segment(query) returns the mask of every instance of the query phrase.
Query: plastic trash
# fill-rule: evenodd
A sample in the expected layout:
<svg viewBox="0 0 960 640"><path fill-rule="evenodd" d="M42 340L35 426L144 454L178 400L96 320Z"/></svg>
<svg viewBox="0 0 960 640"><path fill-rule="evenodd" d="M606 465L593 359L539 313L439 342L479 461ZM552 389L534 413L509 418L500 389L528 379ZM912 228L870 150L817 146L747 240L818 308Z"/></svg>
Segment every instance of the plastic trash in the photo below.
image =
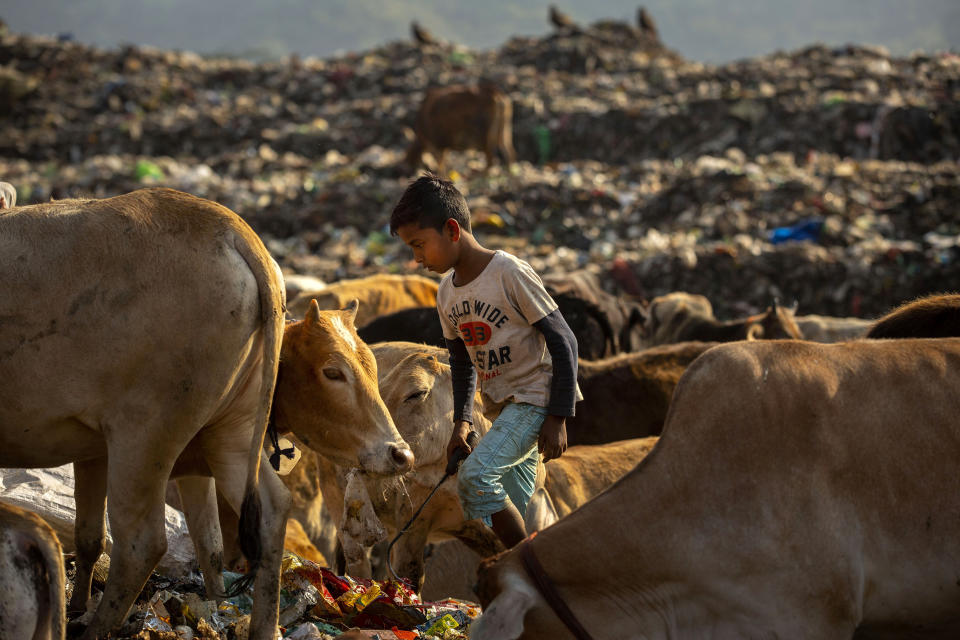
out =
<svg viewBox="0 0 960 640"><path fill-rule="evenodd" d="M805 221L791 226L778 227L772 230L769 237L771 243L775 245L791 241L818 241L823 225L823 220L819 219Z"/></svg>
<svg viewBox="0 0 960 640"><path fill-rule="evenodd" d="M148 160L137 160L134 173L135 177L142 182L157 181L162 180L166 177L158 165Z"/></svg>

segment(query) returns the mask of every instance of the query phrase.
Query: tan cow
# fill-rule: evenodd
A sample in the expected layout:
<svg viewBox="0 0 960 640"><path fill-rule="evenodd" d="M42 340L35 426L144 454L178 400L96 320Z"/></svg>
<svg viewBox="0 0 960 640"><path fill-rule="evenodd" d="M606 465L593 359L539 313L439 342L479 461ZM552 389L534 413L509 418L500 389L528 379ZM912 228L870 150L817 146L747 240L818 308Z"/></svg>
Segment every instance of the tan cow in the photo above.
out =
<svg viewBox="0 0 960 640"><path fill-rule="evenodd" d="M537 488L530 500L525 516L527 533L541 530L571 513L617 481L650 453L657 441L658 437L645 437L613 442L605 444L572 446L561 457L545 463L544 485Z"/></svg>
<svg viewBox="0 0 960 640"><path fill-rule="evenodd" d="M524 548L531 548L546 576L586 631L597 637L819 638L884 637L957 637L960 632L956 558L960 557L960 494L955 463L960 456L960 338L886 341L857 341L828 345L806 342L740 342L712 348L691 366L678 387L663 435L653 453L610 489L531 540L481 567L478 591L486 612L471 631L471 639L570 638L570 633L532 581L520 558Z"/></svg>
<svg viewBox="0 0 960 640"><path fill-rule="evenodd" d="M414 513L443 475L446 464L445 450L453 424L453 407L449 367L441 361L446 358L446 350L425 346L400 343L386 343L372 347L381 365L380 387L382 395L397 425L409 442L417 461L414 471L399 482L381 479L367 475L363 477L378 523L384 527L387 539L392 538ZM427 542L457 538L485 556L503 549L492 530L476 521L464 521L454 480L448 480L440 488L414 523L393 549L393 565L397 572L419 586L423 578L423 551ZM344 523L344 495L348 470L320 459L322 494L335 522ZM371 545L369 538L361 546L345 538L341 527L340 536L346 552L350 547L356 554L346 559L352 571L366 570L358 549ZM490 425L484 417L478 396L475 406L474 427L482 436ZM357 528L368 531L371 526L365 525Z"/></svg>
<svg viewBox="0 0 960 640"><path fill-rule="evenodd" d="M491 83L481 83L476 86L458 85L428 89L419 108L414 129L415 137L407 151L405 162L414 169L421 164L423 152L429 152L436 160L439 173L444 172L446 150L461 151L471 149L483 150L486 158L486 169L490 168L497 153L502 151L509 166L516 160L512 139L512 101L505 93Z"/></svg>
<svg viewBox="0 0 960 640"><path fill-rule="evenodd" d="M363 327L377 317L403 309L424 306L435 306L438 286L437 282L426 277L415 275L402 275L381 274L362 278L345 280L331 284L321 291L306 291L289 302L288 311L293 318L302 318L309 306L311 300L316 300L320 309L342 309L352 300L358 300L360 304L358 314L354 321L357 327Z"/></svg>
<svg viewBox="0 0 960 640"><path fill-rule="evenodd" d="M290 516L299 520L308 536L323 554L332 559L334 546L330 534L338 535L348 556L348 571L353 575L370 576L365 549L378 541L371 537L374 531L379 532L379 538L392 537L412 514L443 474L446 445L452 425L452 397L446 350L413 343L393 342L371 345L376 359L381 394L395 424L402 429L414 453L416 466L402 481L382 475L351 473L356 464L329 457L320 452L304 449L299 463L283 481L291 492L293 505ZM459 538L488 554L500 549L492 532L475 524L464 524L454 481L449 479L437 492L417 524L395 549L395 567L416 582L422 575L422 554L427 539ZM479 397L474 411L476 428L484 433L489 423L482 415ZM367 496L359 496L359 481L366 485ZM346 523L355 533L351 536L342 531ZM290 418L281 425L285 428L295 424ZM351 520L345 516L351 508L355 517ZM376 511L372 520L367 504ZM358 537L366 539L361 545Z"/></svg>
<svg viewBox="0 0 960 640"><path fill-rule="evenodd" d="M64 640L66 627L65 602L65 574L61 546L54 531L40 516L16 506L0 503L0 638L7 640Z"/></svg>
<svg viewBox="0 0 960 640"><path fill-rule="evenodd" d="M196 474L211 474L231 507L243 514L241 544L256 574L251 639L273 638L276 632L279 564L289 495L273 472L260 474L261 449L277 372L283 326L283 291L279 270L256 235L238 216L218 204L167 189L147 189L105 200L65 201L15 209L0 215L0 280L5 287L0 307L0 377L0 466L47 467L74 461L77 510L77 574L71 608L82 608L89 594L91 569L103 546L105 496L114 540L111 570L100 605L83 636L85 640L101 637L120 624L164 549L164 489L169 476L184 476L179 484L191 532L210 528L197 525L214 500L213 482ZM313 445L376 471L406 470L410 456L385 412L361 411L347 431L342 420L315 420L304 427ZM278 412L312 411L295 405L306 398L349 397L344 406L369 405L368 394L350 393L357 377L332 350L333 365L285 375L284 388L299 388L299 394L278 394ZM354 311L333 312L322 321L317 311L306 325L317 330L286 356L294 366L301 351L312 360L311 343L343 345ZM199 558L206 575L218 574L221 556L212 552ZM209 534L193 541L215 551L220 535Z"/></svg>
<svg viewBox="0 0 960 640"><path fill-rule="evenodd" d="M387 476L410 471L414 463L414 454L398 432L378 389L378 364L370 348L357 336L354 324L355 304L342 311L322 311L313 301L304 320L286 325L274 401L273 420L279 434L292 433L303 447L300 461L283 480L292 493L291 517L299 520L306 533L325 557L332 557L332 546L328 545L330 520L322 513L325 503L335 522L341 522L346 469L361 468L382 480ZM220 508L221 527L216 518L197 525L197 529L207 532L205 540L217 540L217 530L234 527L231 520ZM378 441L369 439L370 432L389 436L385 456ZM332 488L323 489L327 483L342 482L336 499ZM196 508L191 511L215 514L217 510ZM198 550L198 558L210 555L206 548ZM184 514L190 518L188 505L184 504ZM228 543L228 556L234 555ZM335 468L345 477L338 477Z"/></svg>

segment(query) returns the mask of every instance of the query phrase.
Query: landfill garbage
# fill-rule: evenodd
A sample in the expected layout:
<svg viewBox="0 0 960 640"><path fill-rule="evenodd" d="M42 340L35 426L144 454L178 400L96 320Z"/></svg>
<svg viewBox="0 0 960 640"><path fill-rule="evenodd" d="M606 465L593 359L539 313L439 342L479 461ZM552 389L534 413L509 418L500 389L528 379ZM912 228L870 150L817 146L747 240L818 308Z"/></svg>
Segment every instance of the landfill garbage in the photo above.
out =
<svg viewBox="0 0 960 640"><path fill-rule="evenodd" d="M397 637L414 638L461 638L472 620L480 615L480 607L476 603L453 599L424 603L407 584L395 581L376 581L339 575L287 551L282 564L279 631L292 640L327 640L351 629L393 630ZM169 633L185 639L227 640L243 635L248 627L253 604L252 587L244 594L222 601L206 600L202 579L197 572L176 580L154 572L116 640L132 640L144 637L172 638ZM228 589L241 575L225 571L225 584ZM97 591L84 620L89 621L99 595ZM68 574L68 582L73 576L72 569Z"/></svg>
<svg viewBox="0 0 960 640"><path fill-rule="evenodd" d="M265 240L286 274L316 277L325 282L414 269L407 248L383 232L392 206L414 174L401 165L416 110L428 86L491 80L512 96L516 164L483 172L484 158L475 152L449 154L450 173L477 213L477 232L485 245L514 252L544 274L587 268L612 292L628 281L634 295L648 298L680 288L709 296L720 318L764 309L772 295L798 300L800 313L873 316L921 293L960 288L955 203L960 195L960 56L926 51L896 58L880 47L814 45L716 66L687 60L622 23L607 21L575 30L512 39L496 50L474 51L449 45L420 47L402 41L331 58L259 63L133 46L102 50L76 41L8 32L0 37L0 56L34 88L17 96L0 124L0 176L16 187L23 205L66 197L104 197L151 185L175 187L220 202L241 214ZM824 220L815 243L774 243L773 230L815 218ZM948 240L928 242L931 232Z"/></svg>

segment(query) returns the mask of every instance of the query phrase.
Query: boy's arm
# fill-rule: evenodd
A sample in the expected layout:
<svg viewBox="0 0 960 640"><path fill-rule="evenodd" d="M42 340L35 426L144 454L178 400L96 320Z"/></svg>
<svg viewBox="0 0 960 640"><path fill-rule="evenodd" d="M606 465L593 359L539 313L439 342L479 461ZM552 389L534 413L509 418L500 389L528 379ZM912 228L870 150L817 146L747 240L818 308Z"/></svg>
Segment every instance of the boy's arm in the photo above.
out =
<svg viewBox="0 0 960 640"><path fill-rule="evenodd" d="M545 462L561 456L567 447L565 418L575 414L577 368L577 342L575 336L558 310L554 311L532 325L544 334L547 348L551 356L553 371L551 383L550 397L547 409L548 413L541 431L539 447Z"/></svg>
<svg viewBox="0 0 960 640"><path fill-rule="evenodd" d="M446 346L450 354L450 363L454 403L454 428L447 449L448 458L457 447L462 447L470 453L471 447L467 444L466 439L472 425L473 405L477 378L475 369L471 361L465 345L462 339L451 340L445 337Z"/></svg>

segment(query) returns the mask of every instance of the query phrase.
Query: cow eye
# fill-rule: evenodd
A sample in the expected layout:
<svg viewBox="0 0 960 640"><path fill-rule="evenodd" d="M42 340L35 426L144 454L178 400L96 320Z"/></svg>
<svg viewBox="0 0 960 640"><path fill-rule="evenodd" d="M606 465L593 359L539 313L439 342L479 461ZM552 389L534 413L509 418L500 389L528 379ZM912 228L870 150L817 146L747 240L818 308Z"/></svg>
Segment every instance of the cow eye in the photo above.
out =
<svg viewBox="0 0 960 640"><path fill-rule="evenodd" d="M323 369L323 373L326 378L332 380L344 380L345 378L344 374L339 369L332 367L327 367Z"/></svg>
<svg viewBox="0 0 960 640"><path fill-rule="evenodd" d="M427 392L426 390L421 390L413 393L408 396L403 402L409 402L418 400L426 396Z"/></svg>

